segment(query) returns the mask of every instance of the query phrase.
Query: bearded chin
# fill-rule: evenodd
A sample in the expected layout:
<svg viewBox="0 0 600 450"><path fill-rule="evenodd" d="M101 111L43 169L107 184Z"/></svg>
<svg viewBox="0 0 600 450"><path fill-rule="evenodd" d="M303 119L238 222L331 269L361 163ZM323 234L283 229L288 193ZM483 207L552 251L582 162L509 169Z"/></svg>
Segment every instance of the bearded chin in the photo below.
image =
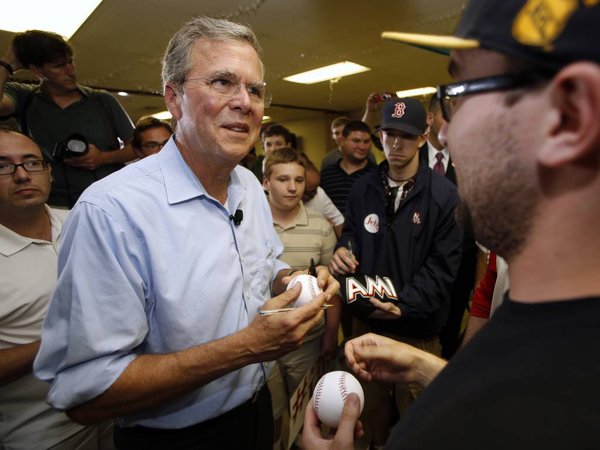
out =
<svg viewBox="0 0 600 450"><path fill-rule="evenodd" d="M527 205L527 214L510 214L517 212L510 209L502 210L490 203L480 208L472 208L462 200L455 210L456 221L465 234L473 234L479 244L494 252L508 261L518 255L525 245L532 223L532 209L528 209L533 205Z"/></svg>

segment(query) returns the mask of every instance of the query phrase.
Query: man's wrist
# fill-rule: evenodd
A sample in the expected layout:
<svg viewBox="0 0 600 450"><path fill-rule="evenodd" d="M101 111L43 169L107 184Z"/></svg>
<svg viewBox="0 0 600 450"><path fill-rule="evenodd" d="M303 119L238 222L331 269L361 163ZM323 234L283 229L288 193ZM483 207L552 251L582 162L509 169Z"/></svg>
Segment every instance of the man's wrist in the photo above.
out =
<svg viewBox="0 0 600 450"><path fill-rule="evenodd" d="M443 369L447 365L447 361L437 356L422 350L419 350L420 353L417 357L415 380L417 384L423 388L426 388L437 376Z"/></svg>
<svg viewBox="0 0 600 450"><path fill-rule="evenodd" d="M14 70L13 66L9 63L3 60L0 60L0 67L4 68L9 74L9 76L13 76L14 72Z"/></svg>

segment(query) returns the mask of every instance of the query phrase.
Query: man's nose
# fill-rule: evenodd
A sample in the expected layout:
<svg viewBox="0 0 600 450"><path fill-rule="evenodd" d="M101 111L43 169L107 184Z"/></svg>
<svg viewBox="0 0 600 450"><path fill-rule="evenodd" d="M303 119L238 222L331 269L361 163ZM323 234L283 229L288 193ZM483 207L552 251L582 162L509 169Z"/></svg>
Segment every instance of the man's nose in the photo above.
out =
<svg viewBox="0 0 600 450"><path fill-rule="evenodd" d="M14 179L18 182L21 182L26 181L30 179L30 173L22 166L18 166L13 174Z"/></svg>
<svg viewBox="0 0 600 450"><path fill-rule="evenodd" d="M232 98L237 107L239 105L244 111L248 111L252 105L252 100L247 90L245 85L239 84L237 89Z"/></svg>

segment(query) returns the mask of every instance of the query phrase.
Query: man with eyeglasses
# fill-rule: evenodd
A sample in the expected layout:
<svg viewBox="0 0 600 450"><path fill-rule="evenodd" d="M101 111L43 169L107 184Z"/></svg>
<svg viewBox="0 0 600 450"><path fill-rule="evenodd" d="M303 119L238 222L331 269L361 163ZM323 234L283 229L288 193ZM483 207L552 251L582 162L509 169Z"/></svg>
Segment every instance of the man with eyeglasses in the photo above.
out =
<svg viewBox="0 0 600 450"><path fill-rule="evenodd" d="M348 197L346 219L339 246L329 265L333 274L345 276L341 281L343 298L354 315L352 326L354 337L372 330L439 356L441 352L439 335L448 317L451 289L459 267L461 252L461 233L454 218L454 210L459 201L456 187L444 177L436 173L420 161L419 149L426 139L427 122L424 106L415 98L393 98L383 103L381 110L381 126L378 133L386 159L378 168L355 182ZM419 389L379 381L365 384L365 408L363 417L371 423L372 437L371 448L382 448L387 441L391 416L390 395L394 392L396 408L402 415L419 393ZM355 298L352 293L359 284L366 287L379 279L387 279L394 289L383 296L379 289L367 289Z"/></svg>
<svg viewBox="0 0 600 450"><path fill-rule="evenodd" d="M37 145L24 135L0 127L0 280L0 421L0 447L8 449L56 448L65 449L81 449L112 448L112 426L108 423L86 427L73 422L63 413L56 411L46 403L49 386L32 375L32 369L34 358L39 348L42 323L45 316L51 293L56 283L57 245L66 211L48 207L46 203L50 190L51 168ZM81 444L88 439L88 445Z"/></svg>
<svg viewBox="0 0 600 450"><path fill-rule="evenodd" d="M596 1L471 0L467 5L454 37L388 33L384 36L413 44L451 48L449 72L457 82L437 88L446 121L441 132L455 162L462 202L460 218L464 221L469 215L477 240L506 259L512 287L486 326L444 367L443 361L373 334L361 337L345 346L347 361L361 378L413 381L429 386L395 430L387 449L412 449L583 449L594 448L600 440L598 400L600 396L600 360L596 357L600 331L600 214L597 206L600 192L600 48L594 39L600 26L600 4ZM359 413L355 398L346 403L346 416L334 444L321 438L315 417L309 410L305 422L305 448L352 448L352 431Z"/></svg>
<svg viewBox="0 0 600 450"><path fill-rule="evenodd" d="M271 213L261 185L250 171L238 165L257 140L265 106L269 103L257 39L249 28L229 21L200 17L187 22L172 38L164 55L162 75L166 105L177 122L177 132L156 155L130 165L89 188L72 211L64 233L60 255L59 280L44 326L41 349L35 364L35 375L52 383L48 402L78 421L88 423L115 417L115 442L118 448L177 449L208 448L272 449L273 430L270 395L265 385L274 360L299 346L306 335L323 317L323 305L340 287L324 267L317 268L319 282L325 292L306 305L283 313L258 315L259 311L286 308L297 298L301 289L291 289L271 299L271 295L283 292L292 270L278 259L283 248L272 226Z"/></svg>
<svg viewBox="0 0 600 450"><path fill-rule="evenodd" d="M151 116L141 117L137 122L133 133L132 142L132 146L137 156L141 159L159 152L167 142L173 133L171 126L167 123Z"/></svg>

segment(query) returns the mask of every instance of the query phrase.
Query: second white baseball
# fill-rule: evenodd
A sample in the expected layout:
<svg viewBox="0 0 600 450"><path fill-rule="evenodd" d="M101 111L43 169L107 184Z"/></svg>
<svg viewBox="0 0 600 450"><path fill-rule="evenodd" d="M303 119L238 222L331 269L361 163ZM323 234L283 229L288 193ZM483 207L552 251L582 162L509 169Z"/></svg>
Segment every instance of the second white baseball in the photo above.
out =
<svg viewBox="0 0 600 450"><path fill-rule="evenodd" d="M300 283L302 287L301 292L298 298L292 306L297 307L301 306L309 302L318 295L324 291L318 286L317 278L311 275L305 274L294 276L294 278L287 284L287 289L290 289L298 283Z"/></svg>
<svg viewBox="0 0 600 450"><path fill-rule="evenodd" d="M351 393L357 394L360 400L360 411L362 412L364 405L364 395L363 390L358 380L350 373L343 371L332 371L322 376L315 388L313 394L313 407L320 421L324 424L333 428L337 428L342 412L346 397Z"/></svg>

